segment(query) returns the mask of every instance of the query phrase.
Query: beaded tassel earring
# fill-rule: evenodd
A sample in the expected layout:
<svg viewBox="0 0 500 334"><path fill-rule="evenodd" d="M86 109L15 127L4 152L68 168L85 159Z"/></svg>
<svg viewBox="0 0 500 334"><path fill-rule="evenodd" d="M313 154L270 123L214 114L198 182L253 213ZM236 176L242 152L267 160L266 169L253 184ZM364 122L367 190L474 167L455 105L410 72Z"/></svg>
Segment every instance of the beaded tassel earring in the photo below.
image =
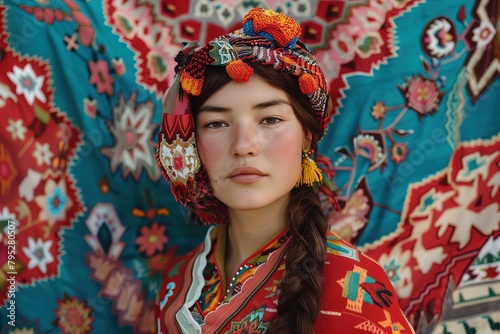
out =
<svg viewBox="0 0 500 334"><path fill-rule="evenodd" d="M295 186L297 187L304 184L311 186L316 182L321 182L323 179L322 170L317 166L315 162L310 156L313 152L308 150L308 151L304 152L302 158L302 169L300 177Z"/></svg>

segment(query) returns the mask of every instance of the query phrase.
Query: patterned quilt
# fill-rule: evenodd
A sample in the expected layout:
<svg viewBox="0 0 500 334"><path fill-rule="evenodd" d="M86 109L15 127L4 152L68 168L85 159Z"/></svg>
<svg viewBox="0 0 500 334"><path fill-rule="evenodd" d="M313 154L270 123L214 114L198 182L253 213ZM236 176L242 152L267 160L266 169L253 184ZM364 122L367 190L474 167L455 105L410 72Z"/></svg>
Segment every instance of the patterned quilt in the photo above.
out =
<svg viewBox="0 0 500 334"><path fill-rule="evenodd" d="M319 153L331 159L330 176L336 185L341 211L327 212L332 228L381 263L393 283L405 312L418 333L498 333L500 329L500 10L499 0L345 0L341 1L269 0L157 0L6 0L0 1L0 286L0 332L5 333L153 333L156 329L152 305L172 249L185 253L201 240L206 228L195 225L191 216L174 201L167 184L163 181L154 158L163 95L173 78L174 58L185 41L204 41L237 27L248 9L260 6L284 12L301 22L304 41L313 49L329 79L335 114L327 134L320 144Z"/></svg>

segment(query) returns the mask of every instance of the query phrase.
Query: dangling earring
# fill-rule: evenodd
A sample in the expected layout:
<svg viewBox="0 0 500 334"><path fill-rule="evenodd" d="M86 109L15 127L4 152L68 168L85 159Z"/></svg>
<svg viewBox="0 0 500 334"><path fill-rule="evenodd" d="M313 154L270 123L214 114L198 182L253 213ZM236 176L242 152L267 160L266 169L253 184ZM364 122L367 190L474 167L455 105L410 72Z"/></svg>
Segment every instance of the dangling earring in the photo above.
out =
<svg viewBox="0 0 500 334"><path fill-rule="evenodd" d="M321 182L323 179L322 170L317 166L315 162L310 156L313 152L308 150L305 152L303 152L302 161L302 168L300 177L295 186L296 188L301 185L306 184L311 187L315 182Z"/></svg>

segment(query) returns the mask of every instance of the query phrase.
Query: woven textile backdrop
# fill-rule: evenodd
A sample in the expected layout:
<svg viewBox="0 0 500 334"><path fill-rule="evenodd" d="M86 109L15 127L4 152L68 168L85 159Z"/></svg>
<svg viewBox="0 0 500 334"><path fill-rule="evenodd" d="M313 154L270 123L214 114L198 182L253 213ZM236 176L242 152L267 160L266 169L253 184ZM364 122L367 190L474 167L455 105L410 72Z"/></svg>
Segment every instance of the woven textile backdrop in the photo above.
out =
<svg viewBox="0 0 500 334"><path fill-rule="evenodd" d="M156 330L152 306L172 247L183 253L200 240L205 230L191 222L189 214L175 203L154 161L156 137L159 127L162 95L173 78L174 58L185 41L204 41L236 27L250 8L260 6L284 12L301 22L304 41L314 50L330 81L335 113L328 134L320 144L320 153L329 157L342 211L327 213L333 228L381 263L394 284L403 309L419 333L497 333L500 328L500 6L497 0L355 0L333 1L274 0L264 1L217 0L165 1L127 0L86 1L72 0L4 0L0 2L0 272L1 306L0 330L4 333L149 333ZM9 231L15 228L15 257L8 258ZM10 325L12 312L6 308L15 300L15 327ZM16 292L7 297L14 285L10 277L16 277Z"/></svg>

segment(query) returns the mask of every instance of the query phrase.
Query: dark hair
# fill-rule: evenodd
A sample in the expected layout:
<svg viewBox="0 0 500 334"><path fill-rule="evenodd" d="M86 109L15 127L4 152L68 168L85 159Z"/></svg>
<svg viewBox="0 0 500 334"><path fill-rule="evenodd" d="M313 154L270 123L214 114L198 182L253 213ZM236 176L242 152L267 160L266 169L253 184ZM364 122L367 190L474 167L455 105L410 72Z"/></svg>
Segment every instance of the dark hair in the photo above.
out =
<svg viewBox="0 0 500 334"><path fill-rule="evenodd" d="M290 239L285 250L285 273L280 285L280 291L277 309L278 315L277 319L273 321L268 331L272 333L312 333L314 324L320 312L323 278L322 271L326 256L326 240L327 220L322 211L319 197L312 188L304 185L292 189L286 210ZM320 126L315 113L311 107L306 96L301 92L296 77L276 71L271 68L253 63L248 64L254 68L254 73L271 85L284 90L288 95L296 116L303 127L312 133L311 149L316 149L317 143L321 134ZM214 93L231 81L223 66L208 66L201 95L197 97L191 97L192 109L195 117L202 104Z"/></svg>

